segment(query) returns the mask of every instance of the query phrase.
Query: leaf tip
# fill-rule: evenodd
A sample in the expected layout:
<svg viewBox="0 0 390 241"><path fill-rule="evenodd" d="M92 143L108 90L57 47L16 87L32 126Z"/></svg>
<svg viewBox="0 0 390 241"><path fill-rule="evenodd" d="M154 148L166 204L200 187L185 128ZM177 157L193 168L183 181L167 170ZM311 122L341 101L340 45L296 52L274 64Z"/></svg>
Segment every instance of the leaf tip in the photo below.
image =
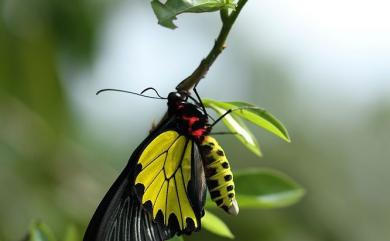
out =
<svg viewBox="0 0 390 241"><path fill-rule="evenodd" d="M210 212L206 210L206 213L202 221L202 226L207 230L215 234L225 238L234 239L235 237L227 225L218 217Z"/></svg>
<svg viewBox="0 0 390 241"><path fill-rule="evenodd" d="M169 29L174 30L178 27L174 24L172 23L174 22L160 22L159 20L158 24Z"/></svg>
<svg viewBox="0 0 390 241"><path fill-rule="evenodd" d="M253 150L253 152L257 157L262 158L263 156L263 154L260 149L257 149Z"/></svg>
<svg viewBox="0 0 390 241"><path fill-rule="evenodd" d="M234 233L233 235L231 232L229 236L225 236L230 239L235 239Z"/></svg>

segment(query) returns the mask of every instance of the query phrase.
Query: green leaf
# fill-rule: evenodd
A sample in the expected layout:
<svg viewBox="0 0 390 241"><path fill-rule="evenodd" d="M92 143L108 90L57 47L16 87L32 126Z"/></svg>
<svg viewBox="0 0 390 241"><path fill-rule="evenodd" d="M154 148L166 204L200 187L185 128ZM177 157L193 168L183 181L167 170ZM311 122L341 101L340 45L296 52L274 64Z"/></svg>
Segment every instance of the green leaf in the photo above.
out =
<svg viewBox="0 0 390 241"><path fill-rule="evenodd" d="M228 8L233 9L236 7L232 0L190 0L192 1L186 0L167 0L164 4L159 1L161 0L152 0L151 4L154 12L158 19L158 23L163 26L173 29L177 27L175 25L173 22L176 18L177 15L188 12L195 13L210 12Z"/></svg>
<svg viewBox="0 0 390 241"><path fill-rule="evenodd" d="M259 156L261 156L261 151L258 143L257 140L252 133L241 119L233 113L230 114L225 116L222 120L227 127L231 132L237 133L235 136L250 150L255 154ZM207 98L206 100L202 100L205 106L214 109L220 116L224 114L227 110L219 107L219 106L214 103L216 102L210 102Z"/></svg>
<svg viewBox="0 0 390 241"><path fill-rule="evenodd" d="M183 237L181 236L176 236L175 234L175 236L168 240L169 241L184 241Z"/></svg>
<svg viewBox="0 0 390 241"><path fill-rule="evenodd" d="M305 195L305 190L288 176L278 171L262 168L264 169L258 169L240 172L234 175L234 179L237 201L240 208L277 208L289 206L299 201Z"/></svg>
<svg viewBox="0 0 390 241"><path fill-rule="evenodd" d="M49 227L42 223L38 222L33 222L31 226L30 225L29 237L28 241L54 241L56 240L52 232L49 228Z"/></svg>
<svg viewBox="0 0 390 241"><path fill-rule="evenodd" d="M214 109L213 105L216 106L227 111L230 109L234 110L234 114L240 117L249 121L258 126L263 128L290 143L290 138L287 130L281 122L270 113L265 110L254 105L249 103L237 101L233 102L222 102L209 99L202 100L204 104L209 106Z"/></svg>
<svg viewBox="0 0 390 241"><path fill-rule="evenodd" d="M228 238L232 239L235 237L234 236L228 227L220 218L213 214L208 211L205 211L205 215L202 219L202 227L211 232L217 235Z"/></svg>
<svg viewBox="0 0 390 241"><path fill-rule="evenodd" d="M81 237L80 237L78 232L75 226L73 225L69 225L67 229L65 234L65 238L62 240L67 241L77 241L81 240Z"/></svg>
<svg viewBox="0 0 390 241"><path fill-rule="evenodd" d="M257 125L267 130L283 139L288 142L291 141L287 130L283 124L275 117L264 109L258 107L252 104L244 102L229 102L227 103L239 108L254 107L249 109L241 109L236 111L236 114L249 121L256 125Z"/></svg>

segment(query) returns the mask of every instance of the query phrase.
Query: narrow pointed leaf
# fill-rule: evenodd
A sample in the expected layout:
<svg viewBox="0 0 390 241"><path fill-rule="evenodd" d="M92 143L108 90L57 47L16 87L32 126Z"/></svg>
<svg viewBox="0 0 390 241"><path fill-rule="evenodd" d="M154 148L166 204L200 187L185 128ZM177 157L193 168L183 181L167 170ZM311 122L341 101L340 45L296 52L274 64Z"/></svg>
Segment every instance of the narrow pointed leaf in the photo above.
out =
<svg viewBox="0 0 390 241"><path fill-rule="evenodd" d="M232 239L235 237L234 236L228 227L220 218L213 214L206 210L205 215L202 219L202 227L211 232L217 235L228 238Z"/></svg>
<svg viewBox="0 0 390 241"><path fill-rule="evenodd" d="M265 110L254 105L249 103L236 101L237 102L223 102L217 101L210 99L204 99L203 101L209 105L211 104L225 110L241 108L243 109L235 110L233 113L238 116L260 127L261 127L288 142L290 142L290 138L287 130L281 122L275 117L270 113Z"/></svg>
<svg viewBox="0 0 390 241"><path fill-rule="evenodd" d="M238 138L238 140L242 142L245 146L255 154L259 156L261 156L261 151L258 143L257 140L249 129L248 129L243 121L233 113L232 114L226 115L222 120L228 129L232 132L237 133L237 134L233 135ZM217 114L222 115L228 110L221 108L213 103L207 101L203 103L207 107L209 107L216 111Z"/></svg>
<svg viewBox="0 0 390 241"><path fill-rule="evenodd" d="M63 241L77 241L81 240L81 238L78 231L74 225L70 225L67 229Z"/></svg>
<svg viewBox="0 0 390 241"><path fill-rule="evenodd" d="M249 107L253 107L253 109L246 109L238 110L236 114L249 121L273 133L288 142L290 142L290 138L287 130L283 124L275 117L270 113L264 109L258 107L252 104L245 102L228 102L228 103L241 108Z"/></svg>
<svg viewBox="0 0 390 241"><path fill-rule="evenodd" d="M175 25L173 22L176 18L177 15L184 13L195 13L210 12L228 8L233 9L236 7L232 0L179 0L167 0L164 4L159 0L152 0L151 5L160 25L173 29L177 27Z"/></svg>
<svg viewBox="0 0 390 241"><path fill-rule="evenodd" d="M299 201L305 195L305 190L288 176L278 171L263 168L235 173L234 177L236 194L237 200L240 208L279 208L289 206Z"/></svg>
<svg viewBox="0 0 390 241"><path fill-rule="evenodd" d="M168 240L169 241L184 241L183 237L181 236L176 236L175 234L175 236Z"/></svg>
<svg viewBox="0 0 390 241"><path fill-rule="evenodd" d="M34 222L30 227L29 238L26 240L31 241L54 241L56 240L52 232L49 228L49 227L42 223L38 222Z"/></svg>

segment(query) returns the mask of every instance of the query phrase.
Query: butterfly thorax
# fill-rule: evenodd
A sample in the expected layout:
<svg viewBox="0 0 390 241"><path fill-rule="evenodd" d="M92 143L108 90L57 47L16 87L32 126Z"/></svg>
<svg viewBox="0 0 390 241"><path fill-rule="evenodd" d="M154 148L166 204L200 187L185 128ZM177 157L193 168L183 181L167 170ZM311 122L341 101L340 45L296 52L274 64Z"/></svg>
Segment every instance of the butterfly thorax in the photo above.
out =
<svg viewBox="0 0 390 241"><path fill-rule="evenodd" d="M202 112L200 107L187 101L183 96L183 95L177 92L172 92L168 98L168 115L175 117L175 127L183 134L190 137L199 143L201 143L206 135L210 133L210 126L208 122L208 118L206 114Z"/></svg>
<svg viewBox="0 0 390 241"><path fill-rule="evenodd" d="M176 121L176 125L177 129L187 136L191 136L195 141L202 142L205 135L209 133L209 129L208 119L197 107L197 106L187 102L179 104L175 112Z"/></svg>

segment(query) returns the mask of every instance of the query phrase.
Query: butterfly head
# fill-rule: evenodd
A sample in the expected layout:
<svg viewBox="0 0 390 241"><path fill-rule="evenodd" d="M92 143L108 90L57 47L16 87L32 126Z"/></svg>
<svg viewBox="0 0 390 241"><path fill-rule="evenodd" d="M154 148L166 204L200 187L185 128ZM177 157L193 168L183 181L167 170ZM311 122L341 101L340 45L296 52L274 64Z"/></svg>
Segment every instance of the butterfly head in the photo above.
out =
<svg viewBox="0 0 390 241"><path fill-rule="evenodd" d="M170 94L169 92L168 99L168 105L170 105L185 101L186 101L188 95L183 92L171 92Z"/></svg>
<svg viewBox="0 0 390 241"><path fill-rule="evenodd" d="M168 110L171 112L175 112L181 109L186 105L188 98L189 94L185 92L170 92L167 98L168 100Z"/></svg>

